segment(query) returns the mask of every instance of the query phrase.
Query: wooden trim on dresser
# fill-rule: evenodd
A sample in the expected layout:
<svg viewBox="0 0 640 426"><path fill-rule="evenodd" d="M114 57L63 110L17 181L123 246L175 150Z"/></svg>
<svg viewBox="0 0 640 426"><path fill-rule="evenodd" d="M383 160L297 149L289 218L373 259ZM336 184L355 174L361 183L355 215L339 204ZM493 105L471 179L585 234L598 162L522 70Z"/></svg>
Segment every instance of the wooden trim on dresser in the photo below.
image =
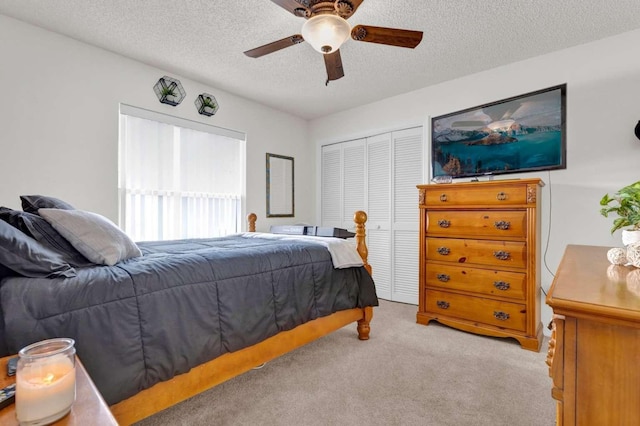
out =
<svg viewBox="0 0 640 426"><path fill-rule="evenodd" d="M556 400L556 425L562 425L563 411L564 377L563 373L564 367L564 338L565 318L560 315L554 315L552 322L552 330L547 356L546 362L549 367L549 375L552 379L553 386L551 392L552 398Z"/></svg>

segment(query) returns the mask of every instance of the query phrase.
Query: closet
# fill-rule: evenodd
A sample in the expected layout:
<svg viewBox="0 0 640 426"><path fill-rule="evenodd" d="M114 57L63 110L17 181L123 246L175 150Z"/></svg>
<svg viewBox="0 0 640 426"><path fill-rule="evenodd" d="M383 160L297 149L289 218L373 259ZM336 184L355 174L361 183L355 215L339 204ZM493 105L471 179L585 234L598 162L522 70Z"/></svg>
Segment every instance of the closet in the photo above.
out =
<svg viewBox="0 0 640 426"><path fill-rule="evenodd" d="M425 170L423 127L414 127L363 138L322 146L321 151L321 167L320 210L322 226L331 226L353 230L353 213L359 209L367 212L367 242L378 298L418 305L419 243L419 211L417 207L416 185L424 182Z"/></svg>

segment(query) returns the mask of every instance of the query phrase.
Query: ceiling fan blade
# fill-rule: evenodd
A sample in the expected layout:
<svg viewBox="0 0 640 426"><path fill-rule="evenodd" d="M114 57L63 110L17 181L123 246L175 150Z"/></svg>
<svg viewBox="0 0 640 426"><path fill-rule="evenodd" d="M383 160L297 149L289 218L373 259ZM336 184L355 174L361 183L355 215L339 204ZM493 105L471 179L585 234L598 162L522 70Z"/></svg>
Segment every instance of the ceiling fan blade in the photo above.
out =
<svg viewBox="0 0 640 426"><path fill-rule="evenodd" d="M295 0L272 0L272 2L283 8L296 16L308 18L310 13L309 9L304 6L299 2Z"/></svg>
<svg viewBox="0 0 640 426"><path fill-rule="evenodd" d="M264 45L244 52L244 54L250 57L257 58L274 52L303 42L304 40L302 36L298 34L296 34L274 42L270 43Z"/></svg>
<svg viewBox="0 0 640 426"><path fill-rule="evenodd" d="M369 42L395 46L401 47L414 48L421 42L424 33L420 31L407 30L372 26L356 25L351 32L351 36L354 40L359 41Z"/></svg>
<svg viewBox="0 0 640 426"><path fill-rule="evenodd" d="M327 80L325 84L326 86L331 81L339 79L344 76L344 70L342 64L341 57L339 49L331 53L323 55L327 72Z"/></svg>

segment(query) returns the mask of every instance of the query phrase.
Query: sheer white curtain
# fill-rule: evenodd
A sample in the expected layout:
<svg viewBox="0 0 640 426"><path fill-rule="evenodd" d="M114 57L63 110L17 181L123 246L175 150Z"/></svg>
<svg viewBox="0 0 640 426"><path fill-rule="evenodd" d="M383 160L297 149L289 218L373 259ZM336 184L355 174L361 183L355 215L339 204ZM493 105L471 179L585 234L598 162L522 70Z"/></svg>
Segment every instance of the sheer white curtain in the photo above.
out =
<svg viewBox="0 0 640 426"><path fill-rule="evenodd" d="M225 129L219 129L221 134L216 134L217 127L202 130L204 125L196 122L198 129L183 127L190 124L186 120L178 125L127 114L121 111L119 188L121 205L121 226L135 241L162 240L224 236L241 231L241 207L244 173L244 140L223 134Z"/></svg>

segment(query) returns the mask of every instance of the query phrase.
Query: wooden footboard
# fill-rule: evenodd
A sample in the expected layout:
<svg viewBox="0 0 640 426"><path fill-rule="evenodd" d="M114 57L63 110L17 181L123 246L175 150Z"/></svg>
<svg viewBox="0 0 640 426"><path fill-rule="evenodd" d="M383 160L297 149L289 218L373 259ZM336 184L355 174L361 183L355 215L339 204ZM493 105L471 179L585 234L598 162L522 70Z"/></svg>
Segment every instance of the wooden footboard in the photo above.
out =
<svg viewBox="0 0 640 426"><path fill-rule="evenodd" d="M357 322L358 339L369 340L370 324L373 314L372 307L345 310L302 324L291 330L280 333L257 344L238 351L226 354L193 368L189 372L160 383L112 406L111 410L114 416L121 425L128 425L152 415L200 393L282 355L352 323ZM359 211L353 216L356 227L356 244L358 252L362 258L366 268L371 274L371 268L367 261L368 251L365 242L365 223L367 219L366 213ZM256 215L252 213L247 218L249 232L255 232Z"/></svg>

